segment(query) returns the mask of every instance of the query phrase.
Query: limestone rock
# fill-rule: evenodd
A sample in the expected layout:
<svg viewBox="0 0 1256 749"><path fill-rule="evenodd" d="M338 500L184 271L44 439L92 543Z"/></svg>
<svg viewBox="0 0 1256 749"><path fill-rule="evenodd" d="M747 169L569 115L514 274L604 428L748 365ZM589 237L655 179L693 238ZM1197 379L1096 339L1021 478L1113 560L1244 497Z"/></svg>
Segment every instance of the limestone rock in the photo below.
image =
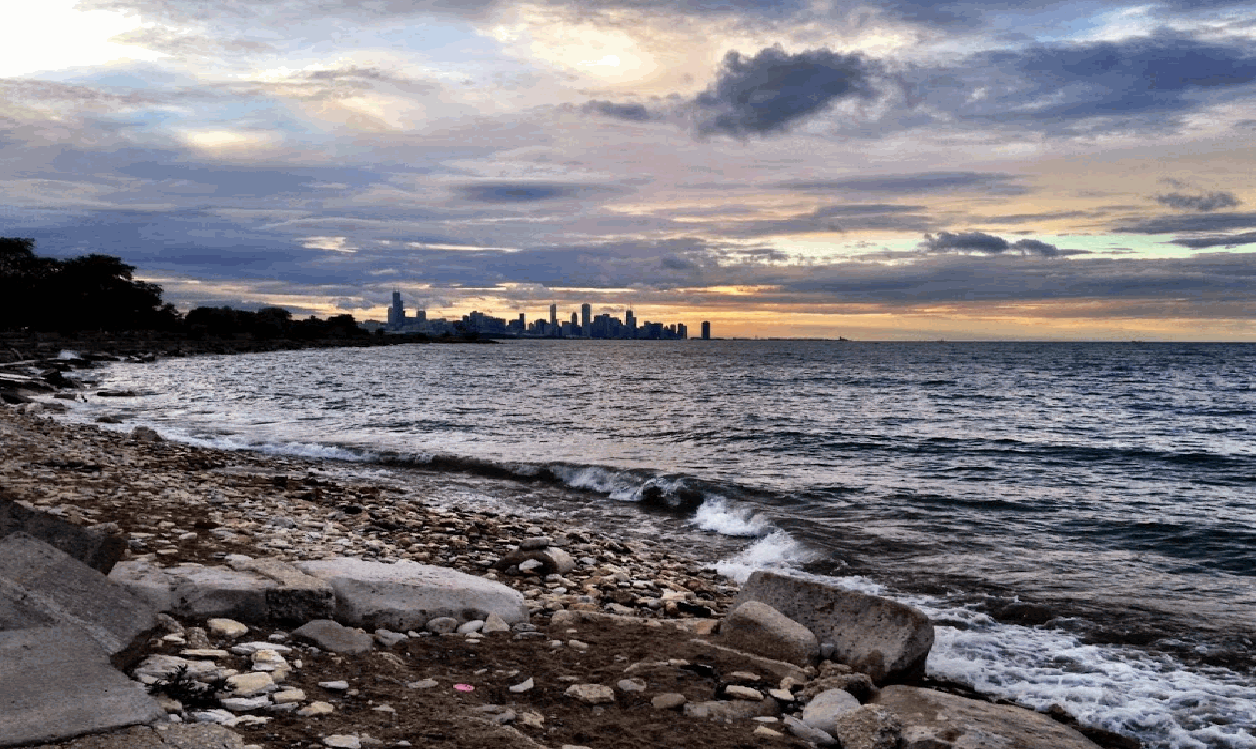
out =
<svg viewBox="0 0 1256 749"><path fill-rule="evenodd" d="M652 698L651 703L654 708L659 710L663 710L679 708L687 702L685 695L678 693L663 693Z"/></svg>
<svg viewBox="0 0 1256 749"><path fill-rule="evenodd" d="M809 726L794 716L786 715L783 721L786 728L797 737L819 746L832 746L837 744L833 736L824 731Z"/></svg>
<svg viewBox="0 0 1256 749"><path fill-rule="evenodd" d="M835 735L835 728L838 718L859 709L862 705L851 695L842 689L830 689L819 694L805 705L801 720L808 725Z"/></svg>
<svg viewBox="0 0 1256 749"><path fill-rule="evenodd" d="M868 674L877 685L915 679L923 675L926 660L934 639L933 627L924 613L912 607L886 599L840 588L818 580L766 571L756 571L748 579L735 601L737 605L750 601L758 601L769 605L806 627L821 640L835 644L833 659Z"/></svg>
<svg viewBox="0 0 1256 749"><path fill-rule="evenodd" d="M613 688L599 684L574 684L565 689L565 694L585 704L594 705L614 702L615 698Z"/></svg>
<svg viewBox="0 0 1256 749"><path fill-rule="evenodd" d="M499 583L450 569L403 560L392 565L352 558L337 558L296 564L301 571L330 583L336 594L336 619L345 623L372 628L382 627L398 631L416 629L435 617L449 616L464 621L483 619L493 612L509 623L526 621L529 613L522 594Z"/></svg>
<svg viewBox="0 0 1256 749"><path fill-rule="evenodd" d="M316 620L306 623L292 632L294 638L309 642L326 651L343 654L357 654L369 652L373 649L373 638L368 634L349 628L330 620Z"/></svg>
<svg viewBox="0 0 1256 749"><path fill-rule="evenodd" d="M929 746L925 741L935 741L944 746L961 746L965 749L1007 749L1011 747L1029 749L1095 749L1096 745L1075 730L1033 711L1013 706L992 704L926 689L896 685L883 688L873 703L894 714L901 722L904 735L910 735L917 746Z"/></svg>
<svg viewBox="0 0 1256 749"><path fill-rule="evenodd" d="M739 605L728 613L720 628L720 640L728 646L806 667L818 658L819 646L816 636L803 625L787 617L771 606L757 601L748 601Z"/></svg>
<svg viewBox="0 0 1256 749"><path fill-rule="evenodd" d="M902 723L893 713L878 705L866 705L838 716L834 721L831 733L840 743L843 749L899 749L902 737Z"/></svg>
<svg viewBox="0 0 1256 749"><path fill-rule="evenodd" d="M560 548L552 546L540 548L518 549L507 553L492 565L494 570L505 570L512 566L519 566L522 572L524 563L532 562L536 564L530 569L530 574L541 575L557 574L562 575L575 569L575 561L567 552Z"/></svg>
<svg viewBox="0 0 1256 749"><path fill-rule="evenodd" d="M689 717L723 721L728 721L780 714L779 707L774 700L758 700L735 699L733 700L716 700L686 703L683 708L684 714Z"/></svg>

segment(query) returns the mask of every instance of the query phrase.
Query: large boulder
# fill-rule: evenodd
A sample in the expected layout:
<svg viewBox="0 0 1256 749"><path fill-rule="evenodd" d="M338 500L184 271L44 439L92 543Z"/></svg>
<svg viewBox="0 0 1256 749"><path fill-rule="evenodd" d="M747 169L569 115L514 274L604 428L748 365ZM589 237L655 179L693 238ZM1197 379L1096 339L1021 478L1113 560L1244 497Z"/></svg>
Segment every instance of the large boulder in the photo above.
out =
<svg viewBox="0 0 1256 749"><path fill-rule="evenodd" d="M21 746L68 739L78 735L165 720L165 712L140 684L129 679L110 665L109 654L79 628L64 626L0 632L0 747Z"/></svg>
<svg viewBox="0 0 1256 749"><path fill-rule="evenodd" d="M396 631L419 630L432 618L451 617L464 622L488 617L493 612L509 624L528 620L528 611L522 594L502 584L447 568L406 561L387 563L368 561L355 558L339 558L297 563L299 570L330 583L336 594L336 612L333 618L340 622L370 629L383 628Z"/></svg>
<svg viewBox="0 0 1256 749"><path fill-rule="evenodd" d="M79 526L50 514L33 510L11 500L0 498L0 538L16 533L22 532L59 549L70 556L107 575L125 553L126 541L120 534Z"/></svg>
<svg viewBox="0 0 1256 749"><path fill-rule="evenodd" d="M803 625L789 618L771 606L757 601L748 601L733 608L726 616L720 628L720 639L722 643L731 647L803 666L810 665L819 658L819 643L815 635Z"/></svg>
<svg viewBox="0 0 1256 749"><path fill-rule="evenodd" d="M868 674L876 684L918 680L923 675L926 661L934 640L934 630L927 616L918 609L887 599L844 589L817 579L758 570L750 576L734 602L735 606L750 601L758 601L773 607L789 618L807 627L820 641L834 644L833 660Z"/></svg>
<svg viewBox="0 0 1256 749"><path fill-rule="evenodd" d="M119 654L156 626L156 611L148 602L109 580L105 575L61 551L24 533L17 532L0 539L0 630L17 630L36 627L63 626L75 627L91 638L109 655Z"/></svg>
<svg viewBox="0 0 1256 749"><path fill-rule="evenodd" d="M1096 745L1075 730L1033 711L1009 705L993 704L926 689L896 685L883 688L873 703L896 715L901 722L905 749L961 747L965 749L1096 749Z"/></svg>

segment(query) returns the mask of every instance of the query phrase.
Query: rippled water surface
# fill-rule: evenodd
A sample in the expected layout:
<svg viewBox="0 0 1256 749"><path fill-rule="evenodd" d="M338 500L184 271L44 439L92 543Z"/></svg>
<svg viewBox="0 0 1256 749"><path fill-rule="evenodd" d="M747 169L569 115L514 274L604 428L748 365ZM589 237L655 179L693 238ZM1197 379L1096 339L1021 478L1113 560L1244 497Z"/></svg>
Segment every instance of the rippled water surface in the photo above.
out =
<svg viewBox="0 0 1256 749"><path fill-rule="evenodd" d="M1086 719L1163 746L1256 747L1256 653L1256 346L1220 344L992 344L715 341L670 343L523 341L495 345L432 345L166 360L147 365L114 365L101 384L140 391L140 397L92 401L80 415L111 411L183 438L437 469L543 479L575 504L635 502L669 511L661 520L714 543L746 535L745 549L721 564L732 575L763 565L794 566L911 601L927 609L941 626L930 669L1041 708L1058 701ZM1054 617L1045 623L1017 621L1006 606L1018 600L1039 603Z"/></svg>

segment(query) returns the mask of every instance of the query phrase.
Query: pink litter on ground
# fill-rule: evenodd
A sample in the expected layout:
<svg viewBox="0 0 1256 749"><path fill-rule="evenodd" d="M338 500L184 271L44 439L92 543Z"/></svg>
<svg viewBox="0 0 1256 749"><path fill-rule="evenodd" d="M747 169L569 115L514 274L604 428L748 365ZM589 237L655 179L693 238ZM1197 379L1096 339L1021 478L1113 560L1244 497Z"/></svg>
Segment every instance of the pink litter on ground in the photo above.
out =
<svg viewBox="0 0 1256 749"><path fill-rule="evenodd" d="M474 690L474 686L467 684L455 684L454 689L461 692L470 692Z"/></svg>

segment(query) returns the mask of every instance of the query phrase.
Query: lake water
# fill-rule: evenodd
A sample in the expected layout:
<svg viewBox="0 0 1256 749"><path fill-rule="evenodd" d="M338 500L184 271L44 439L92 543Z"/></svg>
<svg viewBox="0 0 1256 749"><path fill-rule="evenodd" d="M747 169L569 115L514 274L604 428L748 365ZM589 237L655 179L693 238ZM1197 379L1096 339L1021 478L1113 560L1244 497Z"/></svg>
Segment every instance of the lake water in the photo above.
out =
<svg viewBox="0 0 1256 749"><path fill-rule="evenodd" d="M1041 709L1057 702L1085 722L1135 736L1155 747L1256 747L1256 344L881 343L756 341L666 342L516 341L497 345L422 345L163 360L147 365L117 364L97 373L101 387L135 389L138 398L89 399L73 417L88 419L106 411L192 442L344 459L431 482L432 471L477 475L481 501L531 504L534 509L674 540L738 579L759 567L790 567L920 606L935 620L938 636L929 671Z"/></svg>

